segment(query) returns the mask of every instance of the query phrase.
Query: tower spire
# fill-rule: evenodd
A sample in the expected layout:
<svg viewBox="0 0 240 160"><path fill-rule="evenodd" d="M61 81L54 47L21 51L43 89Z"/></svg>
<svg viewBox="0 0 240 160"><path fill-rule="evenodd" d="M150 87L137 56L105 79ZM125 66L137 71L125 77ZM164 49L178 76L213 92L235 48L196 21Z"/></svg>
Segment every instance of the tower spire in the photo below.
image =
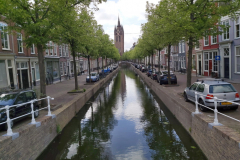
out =
<svg viewBox="0 0 240 160"><path fill-rule="evenodd" d="M120 22L119 15L118 16L118 26L120 26Z"/></svg>

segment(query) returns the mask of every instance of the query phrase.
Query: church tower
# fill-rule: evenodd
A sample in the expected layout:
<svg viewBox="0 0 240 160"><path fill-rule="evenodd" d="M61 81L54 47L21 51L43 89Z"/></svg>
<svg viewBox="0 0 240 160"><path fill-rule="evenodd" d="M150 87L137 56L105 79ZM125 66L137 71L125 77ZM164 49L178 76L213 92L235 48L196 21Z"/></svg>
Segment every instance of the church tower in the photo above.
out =
<svg viewBox="0 0 240 160"><path fill-rule="evenodd" d="M114 40L115 46L119 51L120 56L122 56L122 55L124 52L124 31L123 27L120 23L119 16L118 18L118 24L119 25L115 26L114 33Z"/></svg>

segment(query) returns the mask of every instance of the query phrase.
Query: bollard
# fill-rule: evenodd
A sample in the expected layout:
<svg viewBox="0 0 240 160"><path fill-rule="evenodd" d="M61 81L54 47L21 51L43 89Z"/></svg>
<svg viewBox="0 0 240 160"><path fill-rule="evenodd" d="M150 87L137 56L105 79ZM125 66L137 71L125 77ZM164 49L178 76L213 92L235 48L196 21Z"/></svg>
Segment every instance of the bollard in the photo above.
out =
<svg viewBox="0 0 240 160"><path fill-rule="evenodd" d="M31 103L31 107L32 113L31 111L32 117L31 125L32 124L36 124L35 118L34 115L34 111L33 104L34 100L32 100Z"/></svg>
<svg viewBox="0 0 240 160"><path fill-rule="evenodd" d="M195 94L195 106L196 104L195 114L199 114L200 113L198 107L197 93L196 91Z"/></svg>
<svg viewBox="0 0 240 160"><path fill-rule="evenodd" d="M214 96L214 107L215 105L214 113L215 117L214 118L214 123L212 124L216 125L220 125L219 124L217 116L217 111L218 113L217 106L217 97Z"/></svg>
<svg viewBox="0 0 240 160"><path fill-rule="evenodd" d="M7 125L8 127L7 132L7 136L12 136L13 134L11 127L11 123L12 119L11 121L9 111L9 106L8 105L4 108L6 108L7 120Z"/></svg>
<svg viewBox="0 0 240 160"><path fill-rule="evenodd" d="M48 102L48 116L52 116L50 109L50 98L51 97L47 96Z"/></svg>

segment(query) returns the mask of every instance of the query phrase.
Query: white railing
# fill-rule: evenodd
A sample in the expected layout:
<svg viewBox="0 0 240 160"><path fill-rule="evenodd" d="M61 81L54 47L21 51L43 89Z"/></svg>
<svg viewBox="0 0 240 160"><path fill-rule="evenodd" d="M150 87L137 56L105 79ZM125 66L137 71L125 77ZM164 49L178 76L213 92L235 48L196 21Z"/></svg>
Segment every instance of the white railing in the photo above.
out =
<svg viewBox="0 0 240 160"><path fill-rule="evenodd" d="M8 127L6 136L12 136L13 134L11 126L11 123L12 121L28 115L32 114L32 117L31 124L35 124L37 123L35 119L34 114L36 112L38 112L44 109L48 108L48 115L46 116L54 116L51 114L50 105L50 99L53 100L55 99L53 98L52 98L48 96L47 97L40 99L35 99L28 102L15 105L9 106L8 105L2 108L0 108L0 111L5 109L6 110L7 120L4 122L0 123L0 125L7 123L7 127ZM11 119L10 116L9 110L14 107L20 107L24 105L28 105L26 104L31 104L31 112L28 113L17 117L15 117ZM46 99L48 100L48 104L47 107L42 108L40 109L36 109L34 112L34 107L33 103L36 103L34 102L43 100Z"/></svg>
<svg viewBox="0 0 240 160"><path fill-rule="evenodd" d="M214 123L213 121L212 125L221 125L218 120L218 114L222 115L231 119L235 121L240 122L240 120L237 119L227 115L220 112L218 112L217 107L218 102L231 102L233 104L240 105L240 103L238 103L231 101L226 100L217 98L216 96L212 97L205 95L195 92L195 103L196 107L195 112L192 113L196 114L200 114L198 107L198 105L199 105L208 109L214 111ZM199 103L198 100L198 95L203 97L206 98L206 97L210 98L214 100L214 109L211 108Z"/></svg>

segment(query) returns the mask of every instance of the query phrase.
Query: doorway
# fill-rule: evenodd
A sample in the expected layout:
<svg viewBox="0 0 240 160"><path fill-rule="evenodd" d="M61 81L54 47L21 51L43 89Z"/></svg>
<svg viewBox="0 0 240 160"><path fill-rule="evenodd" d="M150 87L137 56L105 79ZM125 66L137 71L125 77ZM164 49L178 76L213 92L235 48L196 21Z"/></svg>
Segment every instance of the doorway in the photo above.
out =
<svg viewBox="0 0 240 160"><path fill-rule="evenodd" d="M201 61L199 61L198 64L198 71L199 75L203 74L201 72L202 69L201 68Z"/></svg>
<svg viewBox="0 0 240 160"><path fill-rule="evenodd" d="M29 82L28 78L29 80L28 73L28 69L24 69L16 71L18 72L18 79L19 87L20 89L24 89L29 88Z"/></svg>
<svg viewBox="0 0 240 160"><path fill-rule="evenodd" d="M224 58L224 78L229 78L229 58Z"/></svg>

